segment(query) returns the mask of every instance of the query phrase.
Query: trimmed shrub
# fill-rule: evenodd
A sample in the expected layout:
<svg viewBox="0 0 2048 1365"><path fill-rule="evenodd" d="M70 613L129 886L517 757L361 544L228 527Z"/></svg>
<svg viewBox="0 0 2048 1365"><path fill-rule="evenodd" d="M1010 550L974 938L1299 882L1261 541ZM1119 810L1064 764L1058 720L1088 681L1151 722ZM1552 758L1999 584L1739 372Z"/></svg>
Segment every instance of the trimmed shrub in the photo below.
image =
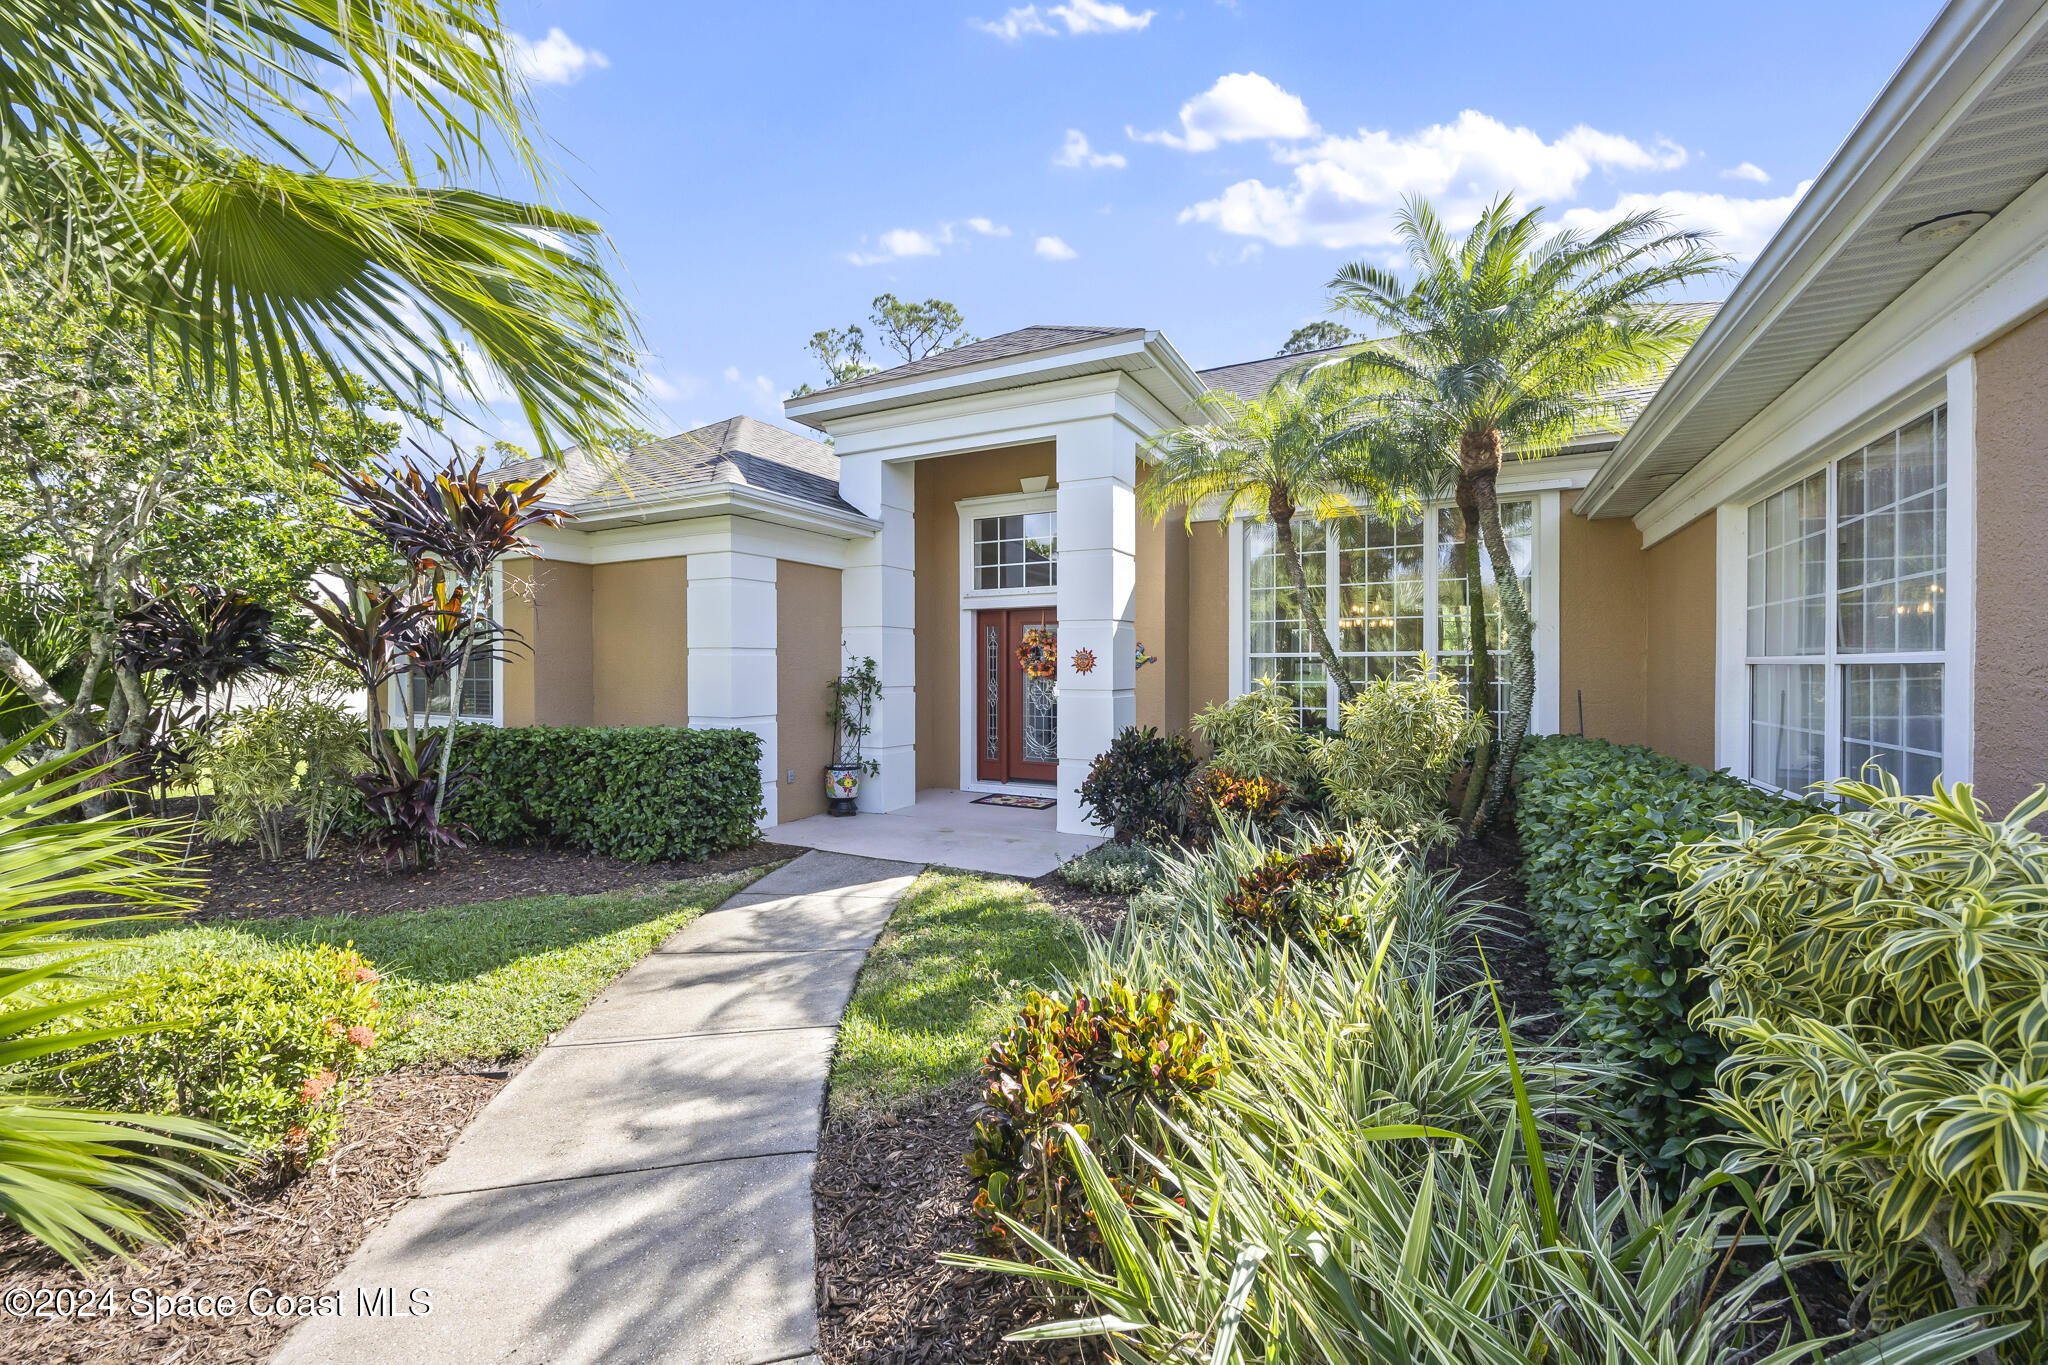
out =
<svg viewBox="0 0 2048 1365"><path fill-rule="evenodd" d="M2048 1301L2041 1271L2048 1258L2048 954L2048 840L2026 826L2048 806L2048 789L2038 789L2001 822L1963 786L1907 797L1887 775L1880 784L1840 781L1826 789L1849 809L1816 813L1789 830L1748 825L1680 847L1671 858L1684 923L1699 934L1709 995L1693 1016L1731 1048L1708 1102L1733 1128L1726 1168L1767 1173L1767 1205L1788 1237L1810 1232L1839 1254L1879 1326L1988 1303L2015 1309L2030 1325L2006 1359L2042 1360L2048 1345Z"/></svg>
<svg viewBox="0 0 2048 1365"><path fill-rule="evenodd" d="M446 820L466 826L484 842L558 842L608 856L642 862L679 859L693 862L755 841L762 816L759 736L750 731L638 727L608 728L535 726L518 728L462 727L455 761L467 771L464 786L449 798Z"/></svg>
<svg viewBox="0 0 2048 1365"><path fill-rule="evenodd" d="M1578 737L1537 737L1526 741L1518 767L1515 813L1529 913L1546 940L1558 998L1580 1042L1610 1064L1635 1072L1611 1094L1623 1126L1636 1135L1652 1168L1668 1179L1714 1164L1715 1153L1690 1146L1694 1138L1719 1128L1700 1102L1724 1051L1688 1017L1705 993L1692 974L1701 961L1695 932L1675 925L1669 896L1677 882L1662 862L1677 845L1713 833L1721 816L1742 815L1762 824L1787 825L1810 815L1815 807L1641 748Z"/></svg>
<svg viewBox="0 0 2048 1365"><path fill-rule="evenodd" d="M1094 892L1127 896L1143 890L1155 880L1158 868L1157 857L1145 848L1113 843L1105 843L1060 865L1059 870L1062 879L1070 885Z"/></svg>
<svg viewBox="0 0 2048 1365"><path fill-rule="evenodd" d="M1096 757L1079 790L1080 800L1097 824L1110 829L1118 843L1163 843L1180 833L1185 781L1197 764L1191 746L1184 736L1161 736L1154 727L1128 727L1115 736L1108 749Z"/></svg>
<svg viewBox="0 0 2048 1365"><path fill-rule="evenodd" d="M1221 1065L1201 1030L1178 1012L1172 985L1141 991L1114 977L1073 995L1071 1003L1031 990L1009 1031L990 1048L984 1063L984 1100L993 1114L976 1125L966 1164L983 1187L973 1202L989 1244L1007 1248L1012 1236L996 1215L1013 1218L1065 1250L1088 1255L1100 1246L1094 1220L1068 1161L1064 1124L1085 1140L1093 1107L1110 1100L1134 1112L1146 1102L1167 1110L1215 1086Z"/></svg>
<svg viewBox="0 0 2048 1365"><path fill-rule="evenodd" d="M1298 722L1293 701L1264 679L1259 687L1196 713L1190 720L1191 727L1211 747L1213 759L1237 774L1272 780L1292 789L1308 786L1313 774L1309 742Z"/></svg>
<svg viewBox="0 0 2048 1365"><path fill-rule="evenodd" d="M36 1068L35 1085L82 1107L177 1115L208 1120L245 1138L254 1153L293 1171L325 1152L339 1134L343 1110L376 1039L377 972L353 949L319 946L290 948L257 960L203 952L122 979L118 996L93 1006L77 1019L92 1029L137 1029L133 1033L71 1052L53 1054Z"/></svg>
<svg viewBox="0 0 2048 1365"><path fill-rule="evenodd" d="M1446 813L1446 791L1451 774L1486 733L1486 722L1467 706L1457 680L1425 660L1425 667L1400 677L1361 683L1354 698L1340 707L1340 728L1327 738L1310 740L1311 757L1331 814L1349 821L1368 823L1417 844L1451 843L1457 834Z"/></svg>

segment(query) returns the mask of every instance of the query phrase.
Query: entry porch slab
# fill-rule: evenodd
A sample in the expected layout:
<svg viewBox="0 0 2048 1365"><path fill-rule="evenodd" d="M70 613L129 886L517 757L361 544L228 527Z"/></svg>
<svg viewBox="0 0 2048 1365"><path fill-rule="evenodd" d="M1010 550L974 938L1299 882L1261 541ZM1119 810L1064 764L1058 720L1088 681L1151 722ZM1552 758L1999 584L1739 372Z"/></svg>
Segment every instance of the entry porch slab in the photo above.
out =
<svg viewBox="0 0 2048 1365"><path fill-rule="evenodd" d="M886 812L863 812L851 817L816 816L775 827L768 835L777 842L877 859L927 863L966 870L1029 878L1049 873L1062 862L1102 842L1099 838L1058 832L1054 809L1037 810L974 803L983 792L930 789L918 792L913 806Z"/></svg>

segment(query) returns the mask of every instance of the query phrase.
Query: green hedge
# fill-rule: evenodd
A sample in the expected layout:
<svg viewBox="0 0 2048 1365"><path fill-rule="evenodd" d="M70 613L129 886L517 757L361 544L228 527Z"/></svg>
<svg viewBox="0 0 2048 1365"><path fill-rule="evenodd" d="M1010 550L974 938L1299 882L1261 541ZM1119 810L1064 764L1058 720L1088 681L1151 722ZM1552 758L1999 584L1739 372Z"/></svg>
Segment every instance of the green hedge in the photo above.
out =
<svg viewBox="0 0 2048 1365"><path fill-rule="evenodd" d="M449 816L486 842L556 842L631 861L698 860L754 842L761 817L760 737L749 730L652 728L538 727L463 727L454 760L467 773L450 800Z"/></svg>
<svg viewBox="0 0 2048 1365"><path fill-rule="evenodd" d="M1675 932L1666 896L1675 880L1656 863L1677 844L1715 831L1718 816L1739 813L1765 824L1794 824L1813 808L1721 773L1711 773L1644 748L1573 736L1531 739L1518 762L1515 812L1529 912L1546 939L1559 1000L1583 1044L1637 1074L1614 1095L1619 1120L1635 1128L1653 1165L1667 1176L1713 1163L1712 1154L1687 1148L1692 1139L1717 1126L1694 1101L1723 1054L1717 1042L1689 1026L1688 1010L1704 991L1691 977L1699 961L1693 934Z"/></svg>

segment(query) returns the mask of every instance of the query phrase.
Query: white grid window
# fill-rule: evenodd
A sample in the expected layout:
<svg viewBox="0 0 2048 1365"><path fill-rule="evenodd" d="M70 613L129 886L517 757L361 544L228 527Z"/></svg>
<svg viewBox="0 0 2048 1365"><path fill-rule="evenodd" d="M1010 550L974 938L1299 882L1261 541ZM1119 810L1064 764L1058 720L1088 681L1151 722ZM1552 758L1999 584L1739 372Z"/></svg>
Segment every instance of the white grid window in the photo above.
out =
<svg viewBox="0 0 2048 1365"><path fill-rule="evenodd" d="M1056 548L1055 513L1047 511L974 518L971 554L976 591L1051 587L1056 585Z"/></svg>
<svg viewBox="0 0 2048 1365"><path fill-rule="evenodd" d="M495 668L493 660L473 658L463 679L461 719L490 721L494 715ZM429 685L426 680L416 675L411 677L412 707L417 713L445 716L448 710L448 700L452 677L441 677Z"/></svg>
<svg viewBox="0 0 2048 1365"><path fill-rule="evenodd" d="M1417 665L1425 651L1461 681L1469 681L1470 630L1459 541L1460 516L1455 508L1435 508L1395 519L1371 515L1321 522L1299 520L1294 527L1312 594L1321 599L1331 640L1355 680L1391 677ZM1336 697L1316 650L1291 575L1276 548L1271 524L1255 522L1246 529L1248 678L1254 683L1267 678L1293 697L1304 724L1335 724ZM1504 533L1526 595L1532 588L1534 504L1517 500L1500 506ZM1496 679L1493 695L1496 715L1506 704L1499 601L1490 564L1482 554L1483 596ZM1337 590L1323 591L1334 563Z"/></svg>
<svg viewBox="0 0 2048 1365"><path fill-rule="evenodd" d="M1942 768L1947 506L1945 409L1937 409L1747 509L1747 659L1749 670L1750 775L1754 780L1796 792L1822 780L1858 774L1875 761L1911 791L1927 792Z"/></svg>

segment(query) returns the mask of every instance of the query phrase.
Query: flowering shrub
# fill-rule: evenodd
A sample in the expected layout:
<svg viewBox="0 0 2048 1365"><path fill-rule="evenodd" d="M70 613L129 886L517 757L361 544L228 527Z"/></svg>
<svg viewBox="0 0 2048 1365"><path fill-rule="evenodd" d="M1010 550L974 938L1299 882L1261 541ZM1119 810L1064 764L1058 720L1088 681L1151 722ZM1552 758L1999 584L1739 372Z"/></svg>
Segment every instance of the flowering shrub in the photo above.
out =
<svg viewBox="0 0 2048 1365"><path fill-rule="evenodd" d="M356 951L323 945L290 948L272 957L248 961L213 953L192 954L125 979L120 997L92 1007L84 1021L91 1028L137 1028L137 1032L72 1052L53 1054L40 1067L37 1086L90 1108L184 1115L213 1121L247 1139L255 1152L287 1172L301 1168L329 1148L338 1134L344 1107L375 1043L378 974Z"/></svg>
<svg viewBox="0 0 2048 1365"><path fill-rule="evenodd" d="M1337 842L1312 845L1298 852L1270 851L1255 869L1238 877L1237 890L1225 898L1222 909L1230 918L1269 932L1320 945L1356 942L1363 937L1371 920L1339 895L1352 861L1349 849Z"/></svg>
<svg viewBox="0 0 2048 1365"><path fill-rule="evenodd" d="M1113 978L1067 1002L1032 990L1009 1031L992 1046L984 1060L985 1102L993 1113L976 1125L966 1165L983 1186L973 1204L992 1246L1008 1247L1012 1237L997 1215L1015 1219L1068 1251L1087 1254L1099 1245L1095 1221L1069 1166L1064 1125L1086 1138L1090 1105L1112 1100L1170 1108L1214 1087L1221 1064L1201 1030L1177 1011L1177 995L1171 984L1143 992ZM1140 1177L1127 1171L1118 1188Z"/></svg>

